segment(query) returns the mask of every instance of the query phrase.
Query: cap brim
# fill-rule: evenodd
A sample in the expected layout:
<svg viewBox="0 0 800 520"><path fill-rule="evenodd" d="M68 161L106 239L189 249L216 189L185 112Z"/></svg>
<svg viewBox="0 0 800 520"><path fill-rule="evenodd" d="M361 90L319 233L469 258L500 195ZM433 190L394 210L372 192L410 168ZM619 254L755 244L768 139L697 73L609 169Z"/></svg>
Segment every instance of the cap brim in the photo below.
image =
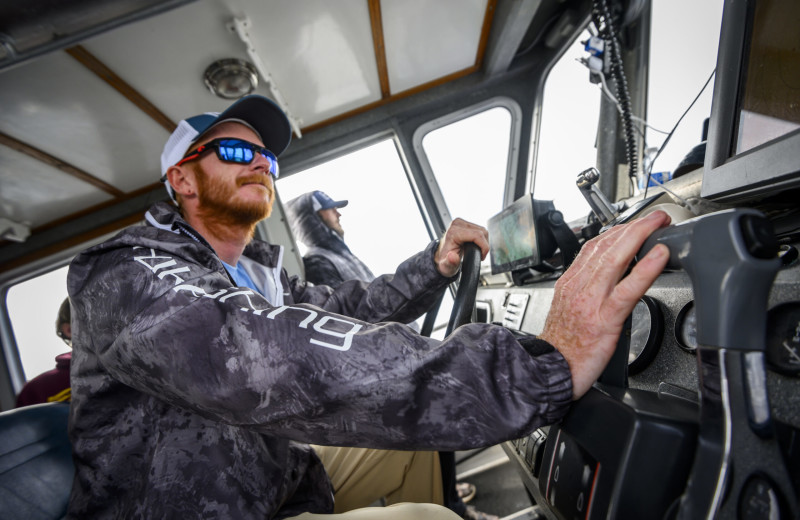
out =
<svg viewBox="0 0 800 520"><path fill-rule="evenodd" d="M344 200L340 201L331 201L324 205L320 204L319 206L321 210L329 209L340 208L344 207L348 205L348 201L347 200Z"/></svg>
<svg viewBox="0 0 800 520"><path fill-rule="evenodd" d="M215 121L209 128L218 122L228 119L236 119L246 122L259 134L265 147L278 156L287 148L291 141L292 129L289 120L281 109L272 101L265 97L257 95L251 95L241 99L219 114Z"/></svg>

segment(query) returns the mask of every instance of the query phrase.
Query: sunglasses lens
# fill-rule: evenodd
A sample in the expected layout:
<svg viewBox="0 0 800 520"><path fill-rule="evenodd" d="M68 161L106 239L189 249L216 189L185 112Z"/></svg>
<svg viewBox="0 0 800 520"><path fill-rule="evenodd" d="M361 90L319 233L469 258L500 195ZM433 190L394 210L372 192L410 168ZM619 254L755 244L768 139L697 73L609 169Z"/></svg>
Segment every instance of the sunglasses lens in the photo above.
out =
<svg viewBox="0 0 800 520"><path fill-rule="evenodd" d="M228 140L219 142L218 151L218 155L221 160L226 161L245 164L249 164L253 159L253 151L250 144L242 141L232 140Z"/></svg>
<svg viewBox="0 0 800 520"><path fill-rule="evenodd" d="M255 152L260 153L267 161L269 165L269 170L273 177L278 178L279 171L277 158L268 150L248 142L236 139L223 139L218 142L217 147L219 159L224 161L245 164L249 164L253 161Z"/></svg>
<svg viewBox="0 0 800 520"><path fill-rule="evenodd" d="M262 154L267 160L269 164L269 170L272 176L276 179L279 177L279 168L277 158L270 152L263 148Z"/></svg>

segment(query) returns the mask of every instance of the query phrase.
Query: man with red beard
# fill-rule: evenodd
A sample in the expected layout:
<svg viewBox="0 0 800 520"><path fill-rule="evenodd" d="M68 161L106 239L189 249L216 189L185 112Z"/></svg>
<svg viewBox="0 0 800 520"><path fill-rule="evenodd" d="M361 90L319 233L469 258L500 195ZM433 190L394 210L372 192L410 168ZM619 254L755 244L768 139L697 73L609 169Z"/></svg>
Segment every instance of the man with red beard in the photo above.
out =
<svg viewBox="0 0 800 520"><path fill-rule="evenodd" d="M249 95L222 112L205 114L182 121L164 146L162 177L175 204L157 203L145 214L147 225L133 227L77 256L70 266L68 288L72 306L73 350L70 431L76 468L68 518L298 518L312 520L337 512L341 519L459 518L446 508L417 502L441 502L441 478L435 452L481 447L520 437L565 415L571 401L585 394L610 358L627 315L664 266L669 255L664 246L656 247L623 278L631 260L647 236L669 220L663 213L613 229L588 244L560 280L542 336L521 344L509 330L491 324L467 324L442 341L420 336L403 324L424 313L459 271L463 243L476 242L485 256L489 247L485 228L456 219L442 238L402 263L394 275L383 275L370 283L346 284L335 291L325 286L310 287L281 268L283 248L253 239L254 226L271 212L279 156L289 144L292 131L284 114L267 98ZM397 506L359 510L381 497Z"/></svg>

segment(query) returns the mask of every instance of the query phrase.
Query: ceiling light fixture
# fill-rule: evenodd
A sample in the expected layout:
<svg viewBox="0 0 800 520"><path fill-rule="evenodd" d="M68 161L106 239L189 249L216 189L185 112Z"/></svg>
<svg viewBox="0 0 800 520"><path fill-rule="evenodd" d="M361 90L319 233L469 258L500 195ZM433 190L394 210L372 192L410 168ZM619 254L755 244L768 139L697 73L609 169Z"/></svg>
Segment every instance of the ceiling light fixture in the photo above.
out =
<svg viewBox="0 0 800 520"><path fill-rule="evenodd" d="M258 75L254 65L242 59L220 59L208 66L204 74L204 82L211 92L224 99L238 99L252 93L258 85Z"/></svg>

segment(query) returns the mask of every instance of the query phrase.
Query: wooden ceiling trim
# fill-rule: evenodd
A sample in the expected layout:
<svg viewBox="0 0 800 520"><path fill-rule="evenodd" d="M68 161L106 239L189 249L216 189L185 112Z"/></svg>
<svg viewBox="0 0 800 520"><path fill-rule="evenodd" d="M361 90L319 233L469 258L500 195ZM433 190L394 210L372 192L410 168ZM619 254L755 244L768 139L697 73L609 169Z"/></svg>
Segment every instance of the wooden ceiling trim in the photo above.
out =
<svg viewBox="0 0 800 520"><path fill-rule="evenodd" d="M87 68L120 93L170 133L174 131L177 125L154 105L135 89L121 78L107 66L85 48L81 44L64 50L67 53Z"/></svg>
<svg viewBox="0 0 800 520"><path fill-rule="evenodd" d="M485 56L494 16L496 11L497 0L488 0L480 37L476 54L476 60L473 66L396 94L392 95L390 89L383 36L380 0L368 0L375 52L381 87L381 100L372 103L308 126L302 129L303 133L311 132L400 99L407 97L468 75L480 70Z"/></svg>
<svg viewBox="0 0 800 520"><path fill-rule="evenodd" d="M487 48L492 26L493 18L496 11L496 6L497 0L488 0L487 6L476 56L475 67L481 67L485 54Z"/></svg>
<svg viewBox="0 0 800 520"><path fill-rule="evenodd" d="M383 32L382 19L380 0L368 0L370 18L375 56L379 78L381 91L381 98L386 99L391 97L390 87Z"/></svg>
<svg viewBox="0 0 800 520"><path fill-rule="evenodd" d="M32 234L40 233L65 224L82 217L136 198L149 192L155 191L159 189L164 190L162 198L167 199L167 194L163 187L163 183L159 182L148 185L123 195L116 199L103 202L96 205L65 216L50 222L44 224L32 230Z"/></svg>
<svg viewBox="0 0 800 520"><path fill-rule="evenodd" d="M308 126L301 129L303 133L309 133L314 131L376 108L438 86L446 83L469 75L479 70L479 66L472 66L462 70L401 92L358 108Z"/></svg>
<svg viewBox="0 0 800 520"><path fill-rule="evenodd" d="M137 223L143 220L143 216L142 212L135 213L88 231L47 246L9 261L2 264L1 272L9 271L21 266L26 265L37 260L56 254L66 249L83 244L93 239L122 229L126 227Z"/></svg>
<svg viewBox="0 0 800 520"><path fill-rule="evenodd" d="M8 135L0 132L0 144L4 145L39 161L55 168L67 174L91 185L117 198L125 196L125 193L112 185L47 153L31 146Z"/></svg>
<svg viewBox="0 0 800 520"><path fill-rule="evenodd" d="M146 209L154 203L161 200L166 201L168 197L161 181L128 193L119 199L107 201L47 223L32 230L30 235L35 236L56 230L61 226L109 209L141 198L142 202L138 208L135 204L130 210L123 211L111 221L95 228L88 229L66 238L61 238L56 242L35 251L30 252L0 263L0 273L51 255L101 236L118 230L143 220ZM0 248L11 242L0 240Z"/></svg>

